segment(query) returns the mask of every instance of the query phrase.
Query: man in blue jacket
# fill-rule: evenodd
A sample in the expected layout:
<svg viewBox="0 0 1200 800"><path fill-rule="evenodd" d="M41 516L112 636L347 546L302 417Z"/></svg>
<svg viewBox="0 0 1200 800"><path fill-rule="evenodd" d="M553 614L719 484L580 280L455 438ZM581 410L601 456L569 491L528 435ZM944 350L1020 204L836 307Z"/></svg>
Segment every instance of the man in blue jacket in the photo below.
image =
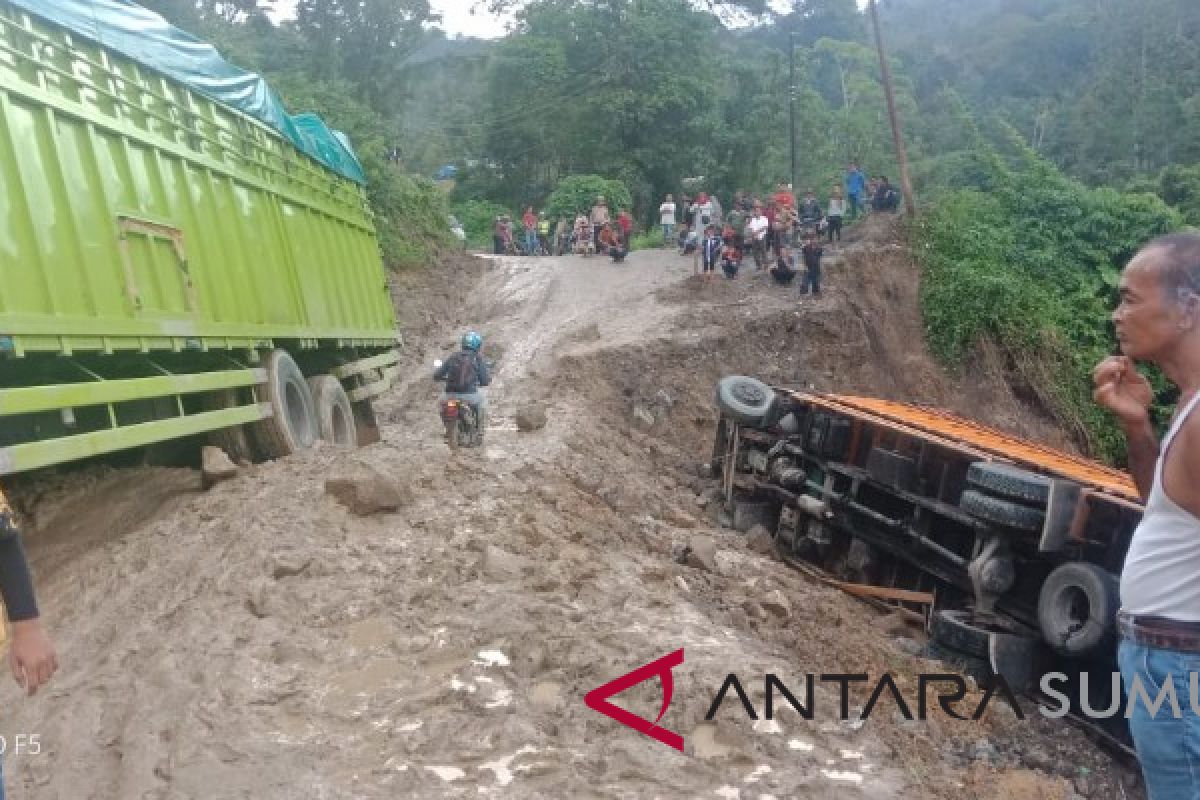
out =
<svg viewBox="0 0 1200 800"><path fill-rule="evenodd" d="M845 180L846 194L849 201L851 219L856 219L860 210L865 204L866 196L866 177L855 162L850 162Z"/></svg>
<svg viewBox="0 0 1200 800"><path fill-rule="evenodd" d="M476 414L481 438L486 428L486 397L481 388L490 385L491 379L487 365L481 355L482 337L473 330L463 336L461 341L462 349L448 358L435 372L433 380L446 383L444 398L453 398L468 403Z"/></svg>

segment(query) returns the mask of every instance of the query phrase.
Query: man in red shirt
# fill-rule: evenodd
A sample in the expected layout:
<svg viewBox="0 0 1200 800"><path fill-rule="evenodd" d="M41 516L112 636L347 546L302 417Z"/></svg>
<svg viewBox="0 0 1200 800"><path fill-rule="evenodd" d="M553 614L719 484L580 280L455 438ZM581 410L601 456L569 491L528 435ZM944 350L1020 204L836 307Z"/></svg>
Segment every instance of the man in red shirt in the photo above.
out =
<svg viewBox="0 0 1200 800"><path fill-rule="evenodd" d="M618 225L621 231L622 237L625 242L628 242L629 240L633 225L633 221L631 216L627 210L622 209L618 212L617 221Z"/></svg>
<svg viewBox="0 0 1200 800"><path fill-rule="evenodd" d="M535 255L537 252L537 218L533 211L533 207L529 205L526 209L522 218L524 229L524 238L526 251L528 255Z"/></svg>
<svg viewBox="0 0 1200 800"><path fill-rule="evenodd" d="M786 184L780 183L775 194L774 193L773 199L777 207L781 208L785 207L794 207L795 203L793 195Z"/></svg>

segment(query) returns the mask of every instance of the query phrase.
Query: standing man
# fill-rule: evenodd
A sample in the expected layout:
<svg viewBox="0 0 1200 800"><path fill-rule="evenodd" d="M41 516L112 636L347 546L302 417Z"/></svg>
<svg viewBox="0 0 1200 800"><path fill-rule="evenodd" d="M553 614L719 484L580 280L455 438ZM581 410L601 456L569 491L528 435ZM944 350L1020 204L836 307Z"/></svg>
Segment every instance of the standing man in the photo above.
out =
<svg viewBox="0 0 1200 800"><path fill-rule="evenodd" d="M851 162L848 168L845 181L846 193L850 206L851 219L857 219L860 210L864 205L867 186L866 177L855 162Z"/></svg>
<svg viewBox="0 0 1200 800"><path fill-rule="evenodd" d="M767 241L770 228L770 223L764 214L761 203L756 201L753 207L752 215L747 225L747 229L754 259L756 272L762 271L767 265Z"/></svg>
<svg viewBox="0 0 1200 800"><path fill-rule="evenodd" d="M610 213L604 196L598 196L596 202L591 211L590 218L593 230L593 245L595 250L599 253L600 243L600 232L604 226L609 225L611 221Z"/></svg>
<svg viewBox="0 0 1200 800"><path fill-rule="evenodd" d="M673 237L676 223L676 206L672 194L667 194L664 201L659 207L660 221L662 226L664 246L668 244Z"/></svg>
<svg viewBox="0 0 1200 800"><path fill-rule="evenodd" d="M1094 369L1095 401L1116 416L1127 440L1129 466L1145 504L1144 515L1133 535L1121 575L1118 662L1131 704L1129 726L1142 767L1150 800L1200 797L1200 717L1189 699L1190 682L1200 670L1200 480L1200 414L1194 413L1200 401L1200 234L1180 233L1153 239L1129 262L1119 282L1120 304L1112 316L1122 355L1107 358ZM1149 383L1135 368L1135 360L1155 364L1180 391L1176 412L1160 446L1148 413L1155 396ZM1152 698L1169 679L1173 683L1182 717L1176 720L1169 704L1153 715L1143 702L1133 702L1133 681L1138 679Z"/></svg>
<svg viewBox="0 0 1200 800"><path fill-rule="evenodd" d="M13 676L19 686L31 695L48 682L58 667L55 650L42 626L32 580L13 511L0 488L0 592L7 610L12 636L10 644L9 661ZM0 771L0 800L5 796L2 771Z"/></svg>

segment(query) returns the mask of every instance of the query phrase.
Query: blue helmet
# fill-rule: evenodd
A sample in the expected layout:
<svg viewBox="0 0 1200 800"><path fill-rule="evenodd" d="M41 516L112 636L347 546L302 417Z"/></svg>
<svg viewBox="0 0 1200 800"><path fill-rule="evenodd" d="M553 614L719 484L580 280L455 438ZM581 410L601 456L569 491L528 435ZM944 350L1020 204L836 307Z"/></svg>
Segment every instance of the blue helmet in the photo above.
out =
<svg viewBox="0 0 1200 800"><path fill-rule="evenodd" d="M461 342L463 349L476 352L482 347L482 337L473 330L463 335Z"/></svg>

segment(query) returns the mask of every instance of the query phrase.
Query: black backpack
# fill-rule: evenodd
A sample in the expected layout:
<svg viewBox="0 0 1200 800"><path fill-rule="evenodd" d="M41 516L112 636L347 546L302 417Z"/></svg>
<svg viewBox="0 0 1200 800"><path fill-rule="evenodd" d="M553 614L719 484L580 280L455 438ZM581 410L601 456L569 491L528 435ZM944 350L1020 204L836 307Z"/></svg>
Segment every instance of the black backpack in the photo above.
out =
<svg viewBox="0 0 1200 800"><path fill-rule="evenodd" d="M451 357L453 360L448 371L447 392L470 392L475 390L478 379L474 356L470 353L460 352Z"/></svg>

